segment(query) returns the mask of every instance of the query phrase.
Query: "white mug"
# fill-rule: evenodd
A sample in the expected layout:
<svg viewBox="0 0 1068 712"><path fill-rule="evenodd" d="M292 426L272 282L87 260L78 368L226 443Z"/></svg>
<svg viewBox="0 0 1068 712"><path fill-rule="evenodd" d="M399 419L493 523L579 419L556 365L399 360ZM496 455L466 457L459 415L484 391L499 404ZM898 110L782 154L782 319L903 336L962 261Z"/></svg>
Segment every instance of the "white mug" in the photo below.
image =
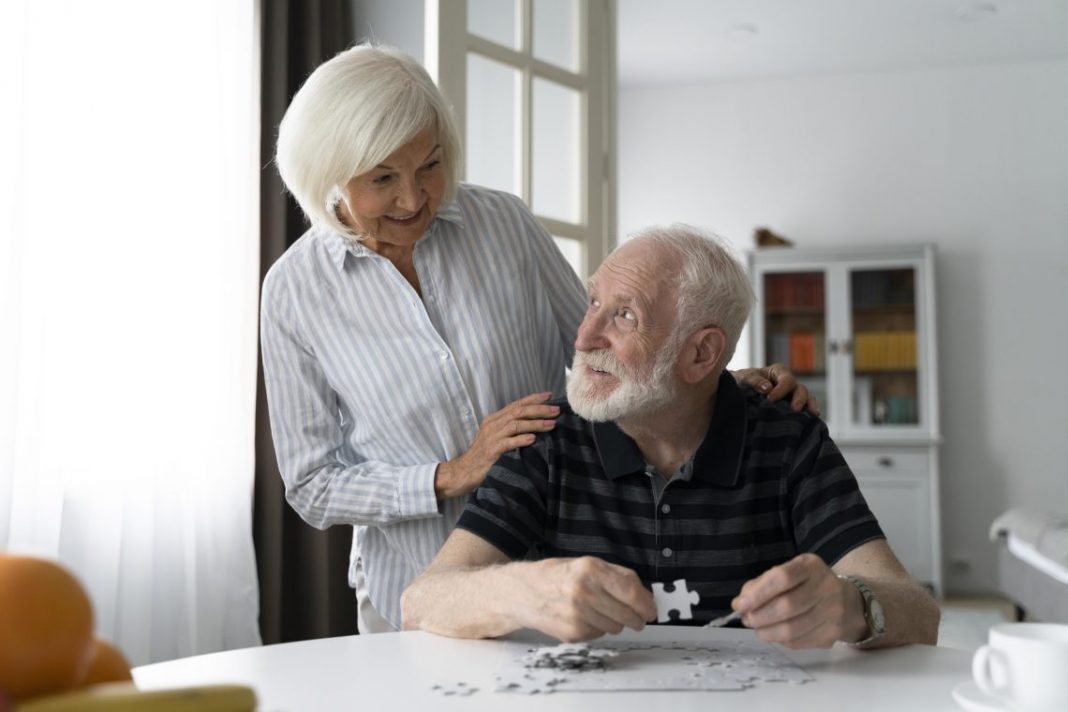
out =
<svg viewBox="0 0 1068 712"><path fill-rule="evenodd" d="M1007 623L992 626L989 631L989 643L978 650L973 659L972 671L975 682L982 691L1005 702L1011 709L1023 712L1065 712L1068 708L1068 625L1037 623Z"/></svg>

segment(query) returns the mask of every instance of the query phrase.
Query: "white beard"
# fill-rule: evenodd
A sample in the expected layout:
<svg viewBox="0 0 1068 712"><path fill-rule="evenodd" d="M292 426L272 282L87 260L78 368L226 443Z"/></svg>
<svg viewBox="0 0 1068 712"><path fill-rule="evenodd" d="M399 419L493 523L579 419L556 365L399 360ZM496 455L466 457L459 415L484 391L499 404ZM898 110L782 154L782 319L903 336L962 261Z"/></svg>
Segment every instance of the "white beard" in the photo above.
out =
<svg viewBox="0 0 1068 712"><path fill-rule="evenodd" d="M650 374L642 378L626 367L608 350L586 351L576 351L567 385L568 400L574 412L587 420L595 422L613 421L643 416L660 411L679 399L680 389L673 372L680 352L681 344L669 343L659 353ZM618 385L607 395L597 394L598 384L592 383L586 368L607 372L618 379Z"/></svg>

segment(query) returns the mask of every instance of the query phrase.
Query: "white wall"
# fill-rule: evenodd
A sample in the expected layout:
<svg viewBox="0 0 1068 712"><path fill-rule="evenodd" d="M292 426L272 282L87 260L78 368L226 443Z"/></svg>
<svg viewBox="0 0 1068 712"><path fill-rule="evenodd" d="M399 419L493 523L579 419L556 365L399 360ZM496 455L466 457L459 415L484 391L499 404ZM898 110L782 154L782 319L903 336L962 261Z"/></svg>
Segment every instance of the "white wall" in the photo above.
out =
<svg viewBox="0 0 1068 712"><path fill-rule="evenodd" d="M707 226L747 249L755 226L767 226L805 246L932 242L937 246L938 310L942 414L943 540L950 592L995 589L995 550L986 538L990 521L1009 505L1068 510L1068 324L1068 60L875 74L800 78L698 86L622 89L619 98L619 222L621 235L651 223L682 221ZM957 559L971 567L948 566Z"/></svg>
<svg viewBox="0 0 1068 712"><path fill-rule="evenodd" d="M425 14L424 0L349 0L355 37L357 41L372 41L377 44L393 46L410 54L421 62L424 56Z"/></svg>

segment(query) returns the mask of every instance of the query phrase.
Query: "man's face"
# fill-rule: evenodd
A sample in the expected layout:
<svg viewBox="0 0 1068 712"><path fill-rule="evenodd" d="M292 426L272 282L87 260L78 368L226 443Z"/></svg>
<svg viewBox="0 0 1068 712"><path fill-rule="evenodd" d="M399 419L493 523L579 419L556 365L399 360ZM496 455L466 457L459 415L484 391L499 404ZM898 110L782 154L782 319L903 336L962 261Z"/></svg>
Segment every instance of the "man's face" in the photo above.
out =
<svg viewBox="0 0 1068 712"><path fill-rule="evenodd" d="M672 271L657 254L655 246L645 241L625 244L605 261L589 283L589 305L576 339L576 353L568 383L568 399L576 413L591 421L617 420L638 417L659 411L676 399L679 388L674 369L682 346L674 335L677 301L674 287L667 283Z"/></svg>

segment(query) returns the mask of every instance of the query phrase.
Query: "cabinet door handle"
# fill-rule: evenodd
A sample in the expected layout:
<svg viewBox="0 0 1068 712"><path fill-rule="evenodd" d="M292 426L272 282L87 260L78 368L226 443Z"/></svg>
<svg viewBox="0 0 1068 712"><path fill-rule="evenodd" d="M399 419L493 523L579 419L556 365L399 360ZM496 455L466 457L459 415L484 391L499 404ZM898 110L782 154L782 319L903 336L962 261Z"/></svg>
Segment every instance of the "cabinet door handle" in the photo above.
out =
<svg viewBox="0 0 1068 712"><path fill-rule="evenodd" d="M828 346L830 353L835 354L839 351L838 341L833 340L828 341Z"/></svg>
<svg viewBox="0 0 1068 712"><path fill-rule="evenodd" d="M888 456L882 456L877 459L877 464L881 467L888 468L893 466L894 462L892 457Z"/></svg>

